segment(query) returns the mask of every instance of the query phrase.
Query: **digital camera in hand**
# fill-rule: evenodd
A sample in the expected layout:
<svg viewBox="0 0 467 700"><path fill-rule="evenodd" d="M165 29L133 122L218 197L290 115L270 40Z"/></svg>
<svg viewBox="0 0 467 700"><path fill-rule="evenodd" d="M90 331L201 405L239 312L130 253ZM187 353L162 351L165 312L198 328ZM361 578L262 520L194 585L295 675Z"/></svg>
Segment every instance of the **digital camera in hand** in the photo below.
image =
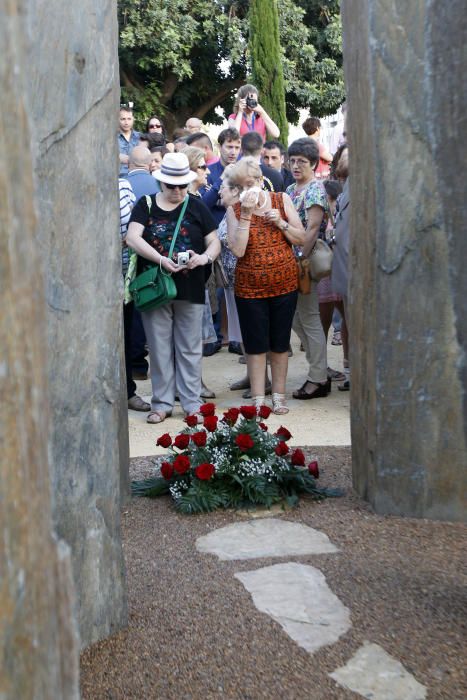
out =
<svg viewBox="0 0 467 700"><path fill-rule="evenodd" d="M185 266L187 265L189 261L189 257L190 257L188 252L179 252L177 255L177 264L180 266Z"/></svg>

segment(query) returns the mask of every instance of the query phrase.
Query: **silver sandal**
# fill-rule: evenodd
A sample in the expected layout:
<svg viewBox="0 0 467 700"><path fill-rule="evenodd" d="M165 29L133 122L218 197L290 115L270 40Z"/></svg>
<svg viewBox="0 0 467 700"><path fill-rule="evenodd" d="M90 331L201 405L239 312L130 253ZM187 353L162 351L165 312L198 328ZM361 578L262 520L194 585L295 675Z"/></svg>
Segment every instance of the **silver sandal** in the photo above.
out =
<svg viewBox="0 0 467 700"><path fill-rule="evenodd" d="M283 415L288 413L289 411L286 400L286 395L278 393L272 393L273 413L277 415Z"/></svg>
<svg viewBox="0 0 467 700"><path fill-rule="evenodd" d="M263 395L259 395L257 396L253 396L252 399L257 411L258 411L261 406L265 405L265 396Z"/></svg>

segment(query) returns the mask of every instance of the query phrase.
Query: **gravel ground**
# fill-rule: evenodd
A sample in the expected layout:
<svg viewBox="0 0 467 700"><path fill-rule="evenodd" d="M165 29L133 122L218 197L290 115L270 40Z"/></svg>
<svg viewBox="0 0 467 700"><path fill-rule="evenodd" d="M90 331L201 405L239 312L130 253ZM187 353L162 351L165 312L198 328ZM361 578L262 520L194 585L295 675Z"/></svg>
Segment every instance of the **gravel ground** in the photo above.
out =
<svg viewBox="0 0 467 700"><path fill-rule="evenodd" d="M303 499L297 509L280 516L324 531L341 550L339 554L296 557L292 560L321 568L331 589L351 611L352 628L337 643L310 655L295 644L276 623L256 610L247 592L233 574L292 559L285 558L219 562L215 556L198 554L194 545L198 536L246 517L240 513L222 512L198 516L181 516L174 511L169 498L131 500L124 509L122 521L129 590L129 628L88 648L82 653L81 678L83 699L194 700L225 698L236 700L355 700L360 697L337 686L328 674L346 663L365 640L378 643L428 688L428 700L465 700L467 696L467 640L466 555L467 529L464 525L377 516L351 491L350 448L307 448L308 456L319 458L322 485L345 487L345 497L318 502ZM132 459L132 478L141 478L151 471L153 459Z"/></svg>

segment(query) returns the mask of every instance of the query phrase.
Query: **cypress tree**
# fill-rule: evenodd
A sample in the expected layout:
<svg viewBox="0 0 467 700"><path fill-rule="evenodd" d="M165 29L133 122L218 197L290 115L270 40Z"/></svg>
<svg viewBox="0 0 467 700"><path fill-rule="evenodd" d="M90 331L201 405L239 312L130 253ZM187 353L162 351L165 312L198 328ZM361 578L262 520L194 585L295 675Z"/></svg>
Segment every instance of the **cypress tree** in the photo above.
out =
<svg viewBox="0 0 467 700"><path fill-rule="evenodd" d="M252 81L259 91L259 102L280 129L280 140L287 148L288 130L285 105L285 92L279 34L279 22L277 0L252 0L249 15L249 50L252 72Z"/></svg>

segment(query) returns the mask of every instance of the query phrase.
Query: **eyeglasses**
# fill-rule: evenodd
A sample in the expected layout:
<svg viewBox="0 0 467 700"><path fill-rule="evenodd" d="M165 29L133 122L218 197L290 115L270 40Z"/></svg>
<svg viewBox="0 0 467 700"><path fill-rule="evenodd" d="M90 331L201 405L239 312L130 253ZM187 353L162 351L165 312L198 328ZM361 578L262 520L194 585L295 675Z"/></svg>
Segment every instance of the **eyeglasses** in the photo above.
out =
<svg viewBox="0 0 467 700"><path fill-rule="evenodd" d="M205 164L201 165L196 166L199 167L197 168L203 170L207 170L207 167L209 167Z"/></svg>
<svg viewBox="0 0 467 700"><path fill-rule="evenodd" d="M164 183L166 187L170 190L181 189L186 189L188 186L188 184L182 184L178 185L166 183Z"/></svg>
<svg viewBox="0 0 467 700"><path fill-rule="evenodd" d="M152 123L154 124L149 124L149 129L160 128L162 128L162 125L160 124L156 124Z"/></svg>
<svg viewBox="0 0 467 700"><path fill-rule="evenodd" d="M299 158L290 158L288 163L292 166L296 165L302 167L310 164L310 161L305 159Z"/></svg>

